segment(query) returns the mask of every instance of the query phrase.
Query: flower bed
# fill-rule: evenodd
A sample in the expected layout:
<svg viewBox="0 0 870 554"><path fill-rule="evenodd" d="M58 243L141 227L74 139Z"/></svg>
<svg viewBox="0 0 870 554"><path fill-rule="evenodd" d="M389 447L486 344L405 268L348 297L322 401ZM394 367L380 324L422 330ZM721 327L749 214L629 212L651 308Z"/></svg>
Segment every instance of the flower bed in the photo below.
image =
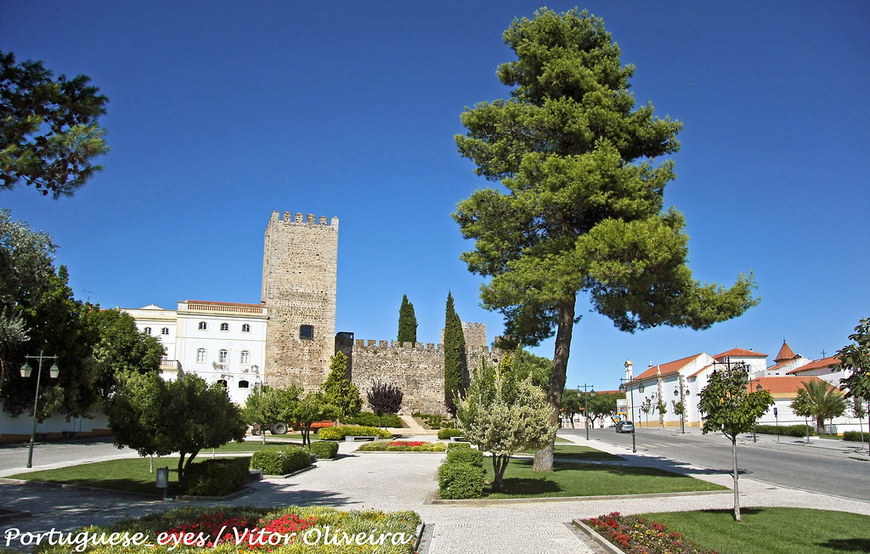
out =
<svg viewBox="0 0 870 554"><path fill-rule="evenodd" d="M402 451L425 452L442 452L446 450L447 445L443 443L416 441L395 440L393 441L375 441L361 445L358 449L360 451Z"/></svg>
<svg viewBox="0 0 870 554"><path fill-rule="evenodd" d="M89 527L69 535L77 540L90 540L84 549L72 544L54 544L40 552L60 553L73 551L106 554L122 551L127 552L213 552L267 551L285 553L372 553L409 554L415 550L420 519L415 512L345 511L321 507L290 507L282 509L247 507L204 507L200 508L183 508L120 522L109 527ZM98 544L100 536L105 540L115 538L128 543Z"/></svg>
<svg viewBox="0 0 870 554"><path fill-rule="evenodd" d="M668 526L635 516L623 516L618 512L613 512L609 514L582 521L618 548L627 554L715 554L715 552L685 539L682 534L674 532L668 532Z"/></svg>

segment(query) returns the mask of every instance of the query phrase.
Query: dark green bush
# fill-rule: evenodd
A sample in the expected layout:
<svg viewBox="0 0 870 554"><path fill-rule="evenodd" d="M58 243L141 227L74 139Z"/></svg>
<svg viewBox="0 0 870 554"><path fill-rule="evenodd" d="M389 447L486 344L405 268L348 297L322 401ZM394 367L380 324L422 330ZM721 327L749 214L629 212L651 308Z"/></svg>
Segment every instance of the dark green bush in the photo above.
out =
<svg viewBox="0 0 870 554"><path fill-rule="evenodd" d="M290 447L282 450L264 450L254 453L251 459L251 463L250 467L254 469L262 469L265 475L284 475L311 465L311 456L307 450L297 447Z"/></svg>
<svg viewBox="0 0 870 554"><path fill-rule="evenodd" d="M309 452L314 455L319 459L330 459L335 458L338 450L338 443L331 441L318 441L316 442L312 442L309 446Z"/></svg>
<svg viewBox="0 0 870 554"><path fill-rule="evenodd" d="M439 430L437 435L439 439L448 439L452 437L460 437L464 435L464 432L460 429L447 428L443 428Z"/></svg>
<svg viewBox="0 0 870 554"><path fill-rule="evenodd" d="M479 467L483 467L483 461L484 457L482 452L478 450L470 448L453 448L448 450L446 458L446 463L465 463Z"/></svg>
<svg viewBox="0 0 870 554"><path fill-rule="evenodd" d="M464 463L445 463L440 466L438 478L439 484L439 493L442 498L451 499L480 498L483 494L485 482L485 472L482 467Z"/></svg>
<svg viewBox="0 0 870 554"><path fill-rule="evenodd" d="M406 427L403 421L397 414L384 414L379 418L374 412L360 412L359 414L342 419L343 424L368 426L377 427Z"/></svg>
<svg viewBox="0 0 870 554"><path fill-rule="evenodd" d="M790 425L786 426L764 425L756 425L755 428L756 433L771 434L778 434L783 436L804 437L807 435L807 429L809 429L809 433L812 437L817 433L813 427L804 425Z"/></svg>
<svg viewBox="0 0 870 554"><path fill-rule="evenodd" d="M249 480L249 458L229 458L213 459L195 463L185 472L186 488L186 494L198 496L224 496L240 490Z"/></svg>
<svg viewBox="0 0 870 554"><path fill-rule="evenodd" d="M387 431L375 427L361 426L335 426L321 429L318 434L321 440L342 440L347 436L375 436L381 438L391 438L394 436Z"/></svg>
<svg viewBox="0 0 870 554"><path fill-rule="evenodd" d="M857 431L846 431L843 435L843 440L847 441L864 442L870 441L870 434Z"/></svg>

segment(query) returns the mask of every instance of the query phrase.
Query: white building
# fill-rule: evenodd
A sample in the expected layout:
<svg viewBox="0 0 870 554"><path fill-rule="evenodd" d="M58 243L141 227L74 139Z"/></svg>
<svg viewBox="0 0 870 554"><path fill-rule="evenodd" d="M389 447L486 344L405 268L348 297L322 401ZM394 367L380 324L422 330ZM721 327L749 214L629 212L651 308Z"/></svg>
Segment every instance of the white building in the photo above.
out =
<svg viewBox="0 0 870 554"><path fill-rule="evenodd" d="M210 383L219 383L226 387L231 400L242 405L252 390L263 383L266 331L268 315L266 306L258 304L249 304L186 300L178 303L176 310L168 310L152 304L138 309L123 309L133 317L140 331L153 335L163 344L166 352L160 368L165 379L173 379L183 372L196 374Z"/></svg>

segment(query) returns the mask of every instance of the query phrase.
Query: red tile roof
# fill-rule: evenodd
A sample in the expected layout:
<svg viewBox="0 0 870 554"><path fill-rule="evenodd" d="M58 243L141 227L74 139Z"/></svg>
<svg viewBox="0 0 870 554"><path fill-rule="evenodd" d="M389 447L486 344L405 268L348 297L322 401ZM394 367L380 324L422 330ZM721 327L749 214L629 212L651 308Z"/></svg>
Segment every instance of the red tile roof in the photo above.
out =
<svg viewBox="0 0 870 554"><path fill-rule="evenodd" d="M759 353L749 350L738 348L734 348L732 349L717 355L713 356L713 358L718 360L727 356L736 357L767 357L766 354Z"/></svg>
<svg viewBox="0 0 870 554"><path fill-rule="evenodd" d="M774 361L778 363L784 361L793 359L797 356L788 345L784 340L783 343Z"/></svg>
<svg viewBox="0 0 870 554"><path fill-rule="evenodd" d="M701 355L700 353L688 357L663 364L658 366L654 365L635 377L634 380L645 379L657 376L657 367L661 372L662 376L676 372Z"/></svg>
<svg viewBox="0 0 870 554"><path fill-rule="evenodd" d="M839 358L835 356L816 360L787 372L789 374L793 374L812 370L828 368L839 363Z"/></svg>
<svg viewBox="0 0 870 554"><path fill-rule="evenodd" d="M798 389L803 388L803 384L812 381L823 381L818 376L800 377L786 377L764 377L751 379L747 384L747 388L750 392L754 392L759 384L766 390L772 394L797 394Z"/></svg>

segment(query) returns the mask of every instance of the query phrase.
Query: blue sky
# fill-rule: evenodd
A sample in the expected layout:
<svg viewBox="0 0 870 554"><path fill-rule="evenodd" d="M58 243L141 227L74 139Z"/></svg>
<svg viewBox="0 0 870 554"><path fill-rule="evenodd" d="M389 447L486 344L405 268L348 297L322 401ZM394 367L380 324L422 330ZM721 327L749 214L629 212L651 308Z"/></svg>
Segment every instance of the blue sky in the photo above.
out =
<svg viewBox="0 0 870 554"><path fill-rule="evenodd" d="M51 202L29 189L0 193L0 206L11 208L14 217L51 234L60 247L56 261L68 266L76 295L107 307L174 306L179 299L259 302L263 230L272 210L340 217L337 329L367 339L394 339L402 293L415 304L421 342L438 342L447 291L452 290L461 319L488 323L490 338L502 330L500 315L479 308L479 277L468 273L458 255L469 247L450 216L458 202L488 182L474 175L472 163L458 156L452 136L464 131L458 116L467 105L509 96L495 76L496 66L514 58L500 37L514 17L530 17L539 4L525 1L337 2L32 2L6 0L0 4L0 48L22 59L40 59L56 73L85 74L111 99L103 119L111 152L101 160L106 168L73 197ZM703 352L714 354L737 346L775 355L784 337L797 352L816 359L843 346L859 318L870 316L867 164L870 73L870 5L865 2L695 2L595 1L579 5L600 16L623 50L623 62L638 66L632 83L636 100L683 122L682 150L675 155L677 178L666 191L666 202L685 213L690 240L690 264L699 280L731 284L739 272L755 271L762 303L743 316L701 332L666 327L626 335L580 301L567 385L593 384L598 390L616 388L626 358L643 367ZM561 12L577 4L551 1L548 6ZM537 351L551 357L551 341Z"/></svg>

